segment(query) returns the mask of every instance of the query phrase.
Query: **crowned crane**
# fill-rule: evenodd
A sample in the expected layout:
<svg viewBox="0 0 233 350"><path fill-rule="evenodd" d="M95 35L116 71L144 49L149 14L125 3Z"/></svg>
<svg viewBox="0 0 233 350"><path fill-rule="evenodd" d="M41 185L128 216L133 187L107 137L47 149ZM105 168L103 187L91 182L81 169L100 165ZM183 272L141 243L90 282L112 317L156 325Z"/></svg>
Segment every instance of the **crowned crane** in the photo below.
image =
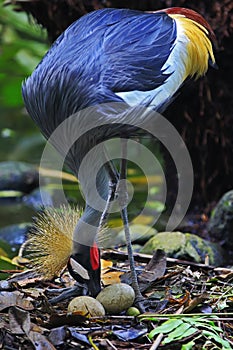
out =
<svg viewBox="0 0 233 350"><path fill-rule="evenodd" d="M126 178L126 141L122 141L122 159L120 176L102 149L89 163L90 168L83 172L79 171L84 158L93 147L105 140L116 136L130 138L137 134L137 129L128 126L138 117L138 113L130 114L126 111L138 106L148 107L158 112L164 110L179 89L188 78L199 78L205 74L209 65L216 66L212 45L216 38L210 26L201 15L190 9L175 7L152 12L143 12L125 9L101 9L88 14L75 22L58 38L32 74L23 84L22 91L26 109L43 134L61 154L66 155L66 163L79 179L80 185L84 190L86 205L82 216L78 222L74 233L73 251L68 263L71 274L77 281L85 283L89 290L89 294L95 296L100 290L100 265L99 250L96 243L96 234L107 217L109 204L114 197L119 181ZM126 189L124 185L118 189L122 203L121 213L124 225L132 278L132 285L136 294L136 300L140 300L141 296L137 281L130 239L126 206L125 207ZM69 120L71 116L75 116L75 122L65 129L66 138L69 139L69 131L80 136L68 151L64 151L64 135L59 138L51 137L55 131L64 121ZM98 205L92 206L93 181L91 181L91 174L100 162L100 157L103 165L99 170L96 182L97 191L106 202L105 208L98 210ZM88 131L88 124L91 119L96 119L96 127ZM92 107L97 112L90 116L91 111L80 113ZM118 121L119 116L119 123L112 124L112 119ZM98 128L98 117L101 121L101 127ZM80 135L80 130L86 130L85 134Z"/></svg>

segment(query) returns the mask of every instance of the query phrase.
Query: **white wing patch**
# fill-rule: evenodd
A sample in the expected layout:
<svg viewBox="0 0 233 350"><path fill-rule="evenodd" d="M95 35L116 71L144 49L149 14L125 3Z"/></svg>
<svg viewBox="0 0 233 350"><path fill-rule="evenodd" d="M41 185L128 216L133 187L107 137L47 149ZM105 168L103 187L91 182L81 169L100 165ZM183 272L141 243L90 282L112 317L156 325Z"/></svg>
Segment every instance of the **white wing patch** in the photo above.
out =
<svg viewBox="0 0 233 350"><path fill-rule="evenodd" d="M186 78L186 63L188 59L187 44L189 39L187 38L181 25L176 19L177 37L171 50L171 54L169 56L162 69L163 74L170 74L166 81L160 86L153 90L147 91L140 91L136 90L128 92L119 92L115 94L123 99L126 103L133 107L137 105L144 105L157 110L165 103L174 96L175 93L179 88L182 84Z"/></svg>
<svg viewBox="0 0 233 350"><path fill-rule="evenodd" d="M88 280L90 279L88 272L84 267L75 260L72 258L70 258L70 264L74 272L75 272L80 275L83 279Z"/></svg>

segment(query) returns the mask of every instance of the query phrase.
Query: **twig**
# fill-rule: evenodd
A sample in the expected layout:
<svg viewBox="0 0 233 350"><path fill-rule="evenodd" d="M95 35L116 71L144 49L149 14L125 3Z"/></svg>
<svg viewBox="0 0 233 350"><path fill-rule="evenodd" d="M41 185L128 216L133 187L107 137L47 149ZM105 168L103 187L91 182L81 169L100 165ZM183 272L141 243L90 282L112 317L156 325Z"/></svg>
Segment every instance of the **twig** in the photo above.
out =
<svg viewBox="0 0 233 350"><path fill-rule="evenodd" d="M101 256L104 259L117 259L121 261L124 261L128 259L128 254L125 252L120 252L116 250L103 250ZM214 266L202 264L203 263L196 263L192 261L180 260L182 259L169 258L167 257L166 259L168 263L178 264L182 265L186 265L196 267L203 268L209 270L213 270ZM135 252L134 257L135 261L143 263L147 263L151 260L152 256L153 255L136 253Z"/></svg>
<svg viewBox="0 0 233 350"><path fill-rule="evenodd" d="M164 336L164 334L163 333L159 333L154 342L149 350L156 350L160 344ZM181 315L183 310L183 306L182 306L176 311L175 315Z"/></svg>
<svg viewBox="0 0 233 350"><path fill-rule="evenodd" d="M109 339L106 339L106 342L111 346L113 350L118 350L112 343Z"/></svg>
<svg viewBox="0 0 233 350"><path fill-rule="evenodd" d="M163 332L162 334L161 332L156 338L149 350L156 350L160 344L164 336Z"/></svg>
<svg viewBox="0 0 233 350"><path fill-rule="evenodd" d="M90 343L90 344L93 348L95 350L99 350L99 349L94 343L91 335L88 335L88 339Z"/></svg>
<svg viewBox="0 0 233 350"><path fill-rule="evenodd" d="M171 318L175 318L194 317L202 317L206 319L210 319L213 320L213 316L218 317L220 317L225 320L225 317L223 316L227 316L226 319L233 317L233 312L226 313L222 312L220 313L213 313L209 314L199 313L190 313L170 314L164 314L148 313L142 314L138 316L137 317L138 320L143 321L150 318L151 317L162 320L167 320Z"/></svg>
<svg viewBox="0 0 233 350"><path fill-rule="evenodd" d="M23 270L17 270L19 269L15 270L4 270L6 269L2 270L1 268L0 273L13 274L15 274L23 272Z"/></svg>

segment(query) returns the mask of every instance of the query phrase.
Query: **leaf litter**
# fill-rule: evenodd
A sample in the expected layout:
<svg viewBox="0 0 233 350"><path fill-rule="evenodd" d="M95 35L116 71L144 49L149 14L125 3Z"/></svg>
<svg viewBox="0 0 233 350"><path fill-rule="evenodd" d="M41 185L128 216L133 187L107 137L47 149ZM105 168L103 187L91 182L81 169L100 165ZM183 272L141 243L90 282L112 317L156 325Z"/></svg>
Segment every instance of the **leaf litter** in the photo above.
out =
<svg viewBox="0 0 233 350"><path fill-rule="evenodd" d="M43 281L35 277L32 270L17 274L8 279L0 282L0 349L23 349L27 350L62 349L107 349L179 349L183 350L196 349L233 349L233 270L169 258L166 257L163 251L157 250L153 256L141 254L135 254L139 276L140 287L145 298L145 312L137 316L127 316L127 309L119 315L110 315L88 318L84 316L67 312L68 299L53 305L48 302L54 294L64 288L72 286L74 282L66 270L60 278L50 281ZM112 283L124 282L130 284L130 277L127 259L127 254L112 250L102 251L102 282L105 286Z"/></svg>

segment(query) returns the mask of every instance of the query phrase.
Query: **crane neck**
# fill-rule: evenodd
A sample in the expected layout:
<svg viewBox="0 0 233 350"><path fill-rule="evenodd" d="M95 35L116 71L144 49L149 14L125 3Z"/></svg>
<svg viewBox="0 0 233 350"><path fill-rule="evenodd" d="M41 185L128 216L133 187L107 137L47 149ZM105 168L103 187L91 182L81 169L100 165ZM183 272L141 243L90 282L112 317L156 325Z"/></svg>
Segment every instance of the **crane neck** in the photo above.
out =
<svg viewBox="0 0 233 350"><path fill-rule="evenodd" d="M89 246L92 246L94 241L96 240L96 236L101 216L104 210L109 193L109 189L110 181L108 172L105 166L106 160L103 148L103 143L95 147L85 156L80 164L78 174L77 174L82 192L85 198L86 206L83 214L76 226L73 237L74 241L74 250L76 243Z"/></svg>

